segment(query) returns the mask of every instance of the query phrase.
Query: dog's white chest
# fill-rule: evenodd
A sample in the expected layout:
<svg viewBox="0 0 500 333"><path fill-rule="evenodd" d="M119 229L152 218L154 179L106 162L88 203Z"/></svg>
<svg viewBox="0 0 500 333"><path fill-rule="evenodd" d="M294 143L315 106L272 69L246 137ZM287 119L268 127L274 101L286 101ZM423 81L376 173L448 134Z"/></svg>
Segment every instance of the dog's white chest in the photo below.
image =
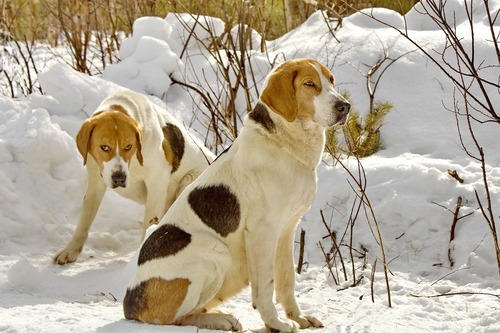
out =
<svg viewBox="0 0 500 333"><path fill-rule="evenodd" d="M303 214L309 208L313 201L315 196L316 188L316 173L313 171L311 171L306 173L302 173L300 176L296 175L293 177L289 178L289 185L283 187L283 195L282 200L289 202L291 212L295 215L296 213L300 212Z"/></svg>
<svg viewBox="0 0 500 333"><path fill-rule="evenodd" d="M307 170L303 167L291 167L288 165L288 169L284 166L278 166L268 169L260 175L261 180L260 187L262 191L260 199L258 198L255 204L259 206L267 207L272 213L285 219L285 220L294 216L301 215L309 208L314 198L316 190L316 174L314 170Z"/></svg>

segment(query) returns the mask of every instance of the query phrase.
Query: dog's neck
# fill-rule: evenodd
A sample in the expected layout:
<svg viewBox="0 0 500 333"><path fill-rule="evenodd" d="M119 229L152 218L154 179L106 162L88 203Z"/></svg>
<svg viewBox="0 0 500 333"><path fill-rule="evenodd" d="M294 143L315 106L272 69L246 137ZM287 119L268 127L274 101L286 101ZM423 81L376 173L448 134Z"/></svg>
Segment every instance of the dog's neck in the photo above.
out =
<svg viewBox="0 0 500 333"><path fill-rule="evenodd" d="M325 128L309 119L303 118L298 118L292 122L289 122L269 109L265 104L259 102L254 109L249 114L245 122L245 125L257 131L262 135L266 136L269 140L279 148L285 151L306 166L315 169L320 162L325 143Z"/></svg>

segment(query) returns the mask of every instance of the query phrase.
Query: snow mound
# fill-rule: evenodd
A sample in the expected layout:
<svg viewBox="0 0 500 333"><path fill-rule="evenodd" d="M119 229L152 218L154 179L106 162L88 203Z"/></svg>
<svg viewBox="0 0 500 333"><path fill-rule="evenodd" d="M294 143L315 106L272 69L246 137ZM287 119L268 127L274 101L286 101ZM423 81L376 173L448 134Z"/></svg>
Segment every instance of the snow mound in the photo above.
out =
<svg viewBox="0 0 500 333"><path fill-rule="evenodd" d="M144 17L137 20L134 24L132 37L125 39L120 49L120 53L121 61L106 68L103 74L103 78L116 83L122 86L133 90L163 98L165 94L172 82L170 76L182 69L182 62L174 51L173 52L169 44L171 38L172 28L166 21L156 17Z"/></svg>

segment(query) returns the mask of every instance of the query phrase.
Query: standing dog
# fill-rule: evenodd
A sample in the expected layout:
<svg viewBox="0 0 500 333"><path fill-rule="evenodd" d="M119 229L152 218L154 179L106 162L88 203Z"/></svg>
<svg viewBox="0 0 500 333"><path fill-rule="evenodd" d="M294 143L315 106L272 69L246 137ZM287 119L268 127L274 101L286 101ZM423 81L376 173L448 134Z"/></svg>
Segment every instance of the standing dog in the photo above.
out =
<svg viewBox="0 0 500 333"><path fill-rule="evenodd" d="M316 171L325 145L325 127L345 123L350 104L334 90L334 77L328 69L314 60L301 59L284 62L267 77L260 100L245 120L245 126L229 150L223 154L194 182L184 191L162 220L155 231L145 240L139 253L137 271L128 288L123 303L125 318L157 324L192 325L202 328L239 331L242 327L234 316L211 311L215 306L239 292L247 285L251 284L253 307L258 310L267 328L275 332L297 332L296 322L302 328L323 326L314 316L306 316L301 312L294 295L295 288L293 255L294 233L297 223L310 206L315 196L317 176ZM292 322L280 320L273 302L273 291L283 307L287 316Z"/></svg>
<svg viewBox="0 0 500 333"><path fill-rule="evenodd" d="M93 115L84 122L76 138L77 147L82 156L88 175L88 185L79 221L71 239L64 249L58 252L54 258L54 262L62 265L76 260L81 252L107 187L113 189L121 195L146 206L142 226L144 235L151 222L162 218L165 213L183 189L199 176L213 159L213 154L207 149L196 144L176 119L165 110L155 105L144 95L130 91L123 91L110 96L104 100Z"/></svg>

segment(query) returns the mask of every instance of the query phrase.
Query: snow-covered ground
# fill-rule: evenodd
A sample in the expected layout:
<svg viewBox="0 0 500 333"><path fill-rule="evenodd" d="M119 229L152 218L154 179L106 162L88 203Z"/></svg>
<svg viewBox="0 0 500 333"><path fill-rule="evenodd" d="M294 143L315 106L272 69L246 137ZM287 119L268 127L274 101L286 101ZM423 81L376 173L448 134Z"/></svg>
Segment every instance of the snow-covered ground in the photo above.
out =
<svg viewBox="0 0 500 333"><path fill-rule="evenodd" d="M386 286L381 268L380 250L369 224L361 218L354 226L353 247L368 250L367 267L361 267L362 259L356 261L356 276L364 276L357 287L348 287L352 281L335 284L327 268L318 241L328 250L331 246L320 214L322 210L327 224L341 236L346 228L355 194L349 184L347 172L326 155L318 170L319 188L314 205L298 227L306 231L305 270L296 277L298 301L306 313L314 314L324 322L326 327L303 332L500 332L500 283L491 234L479 210L473 189L483 194L480 165L466 155L461 147L453 114L444 108L452 106L453 86L441 72L398 33L358 13L344 19L334 39L319 11L298 28L277 40L267 43L269 55L254 51L251 58L258 85L270 69L269 59L314 58L333 69L339 90L349 92L355 108L364 113L368 105L364 74L384 55L384 48L392 58L410 52L392 65L381 78L376 97L394 103L394 109L386 118L381 131L385 149L362 161L366 174L368 195L380 226L388 262L392 307L388 307ZM130 261L139 245L142 208L108 190L82 254L76 263L60 266L52 264L52 256L69 240L77 220L86 184L86 174L73 139L82 122L107 95L125 87L149 94L192 129L194 136L203 134L203 117L197 116L192 96L177 85L171 85L170 73L188 81L202 77L213 89L218 83L213 61L193 40L183 58L179 58L186 31L173 14L165 18L142 18L135 22L133 36L124 42L120 54L121 62L108 67L101 78L83 75L62 64L55 64L38 77L45 95L35 94L17 100L0 97L0 290L0 332L209 332L191 327L159 327L128 321L123 318L121 301L134 268ZM498 124L483 124L477 133L485 151L493 205L498 219L500 203L500 133ZM412 9L406 16L411 36L428 49L443 50L444 36L427 17ZM475 2L476 59L480 63L498 65L481 2ZM224 305L224 310L234 313L241 321L246 332L266 332L258 314L252 307L248 290ZM470 40L462 0L447 0L447 8L454 17L466 45ZM471 214L457 221L455 241L449 244L450 229L458 196L463 198L460 216ZM373 14L395 25L402 25L403 19L398 13L377 8ZM495 67L484 69L492 81L497 82L500 71ZM447 170L456 170L464 180L463 185L449 176ZM493 16L500 10L500 2L489 1ZM373 284L371 280L371 269L375 258L379 258ZM342 161L356 174L356 160ZM500 96L494 90L491 94L494 105L500 105ZM223 23L214 18L211 25L220 32ZM450 267L447 251L450 247L455 266ZM348 250L343 248L343 257L348 262ZM375 301L370 300L372 286Z"/></svg>

